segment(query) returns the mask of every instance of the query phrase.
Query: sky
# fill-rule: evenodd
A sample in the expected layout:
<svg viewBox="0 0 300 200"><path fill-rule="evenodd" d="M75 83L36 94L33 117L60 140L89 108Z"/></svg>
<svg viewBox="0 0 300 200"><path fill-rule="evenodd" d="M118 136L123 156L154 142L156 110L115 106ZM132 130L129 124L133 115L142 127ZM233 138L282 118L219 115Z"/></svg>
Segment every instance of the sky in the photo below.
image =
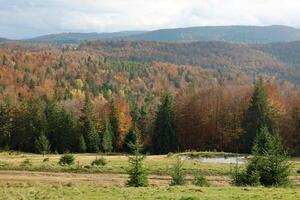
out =
<svg viewBox="0 0 300 200"><path fill-rule="evenodd" d="M0 37L15 39L31 38L36 36L54 33L69 32L112 32L128 30L152 30L166 28L172 28L196 26L240 25L259 25L263 26L272 25L286 25L300 28L300 0L194 0L0 0Z"/></svg>

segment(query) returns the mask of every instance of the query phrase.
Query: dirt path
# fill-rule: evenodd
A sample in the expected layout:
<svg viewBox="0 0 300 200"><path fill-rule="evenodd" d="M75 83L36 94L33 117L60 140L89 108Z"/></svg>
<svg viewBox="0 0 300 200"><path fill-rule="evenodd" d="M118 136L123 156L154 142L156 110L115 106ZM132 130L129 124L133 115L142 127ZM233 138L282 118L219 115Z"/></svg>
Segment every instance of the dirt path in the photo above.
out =
<svg viewBox="0 0 300 200"><path fill-rule="evenodd" d="M104 173L92 174L70 173L64 173L44 172L24 171L4 170L0 170L0 182L25 182L41 184L46 183L60 183L64 184L73 183L80 183L95 184L105 186L122 186L125 184L128 177L126 174L112 174ZM170 182L170 177L166 175L155 175L151 174L148 176L150 185L168 185ZM229 176L207 176L208 181L215 186L228 186L230 181ZM300 177L290 177L297 186L300 186ZM187 178L189 181L193 178L189 176Z"/></svg>

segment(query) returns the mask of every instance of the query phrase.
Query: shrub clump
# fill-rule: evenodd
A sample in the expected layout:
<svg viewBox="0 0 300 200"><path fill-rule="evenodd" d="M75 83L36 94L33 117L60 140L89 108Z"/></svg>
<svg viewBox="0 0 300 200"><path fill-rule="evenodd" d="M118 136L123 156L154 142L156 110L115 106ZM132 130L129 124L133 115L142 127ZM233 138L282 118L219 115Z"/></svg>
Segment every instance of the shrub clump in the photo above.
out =
<svg viewBox="0 0 300 200"><path fill-rule="evenodd" d="M74 155L70 154L65 154L61 156L59 162L57 162L61 165L70 165L74 164L75 159Z"/></svg>
<svg viewBox="0 0 300 200"><path fill-rule="evenodd" d="M183 169L183 165L184 163L181 159L180 157L177 157L172 167L171 172L171 176L172 180L171 181L171 185L184 185L186 182L185 177L186 175Z"/></svg>
<svg viewBox="0 0 300 200"><path fill-rule="evenodd" d="M103 157L99 158L97 158L91 162L91 165L94 166L105 166L107 163L106 159Z"/></svg>
<svg viewBox="0 0 300 200"><path fill-rule="evenodd" d="M25 159L25 160L21 162L20 166L23 167L28 167L32 166L32 164L30 160L29 159Z"/></svg>
<svg viewBox="0 0 300 200"><path fill-rule="evenodd" d="M253 171L251 172L246 169L240 171L236 165L235 170L235 171L231 176L232 180L232 184L236 185L237 186L256 186L260 185L260 176L258 172L257 171Z"/></svg>
<svg viewBox="0 0 300 200"><path fill-rule="evenodd" d="M290 184L289 176L290 172L290 165L288 162L287 154L284 150L279 134L270 134L267 127L263 127L255 138L255 142L253 148L253 157L247 166L245 170L240 172L237 171L233 177L233 183L236 185L247 185L254 186L258 184L265 186L286 186Z"/></svg>
<svg viewBox="0 0 300 200"><path fill-rule="evenodd" d="M206 187L210 186L209 182L207 180L201 173L198 173L194 175L194 178L192 182L194 185L202 187Z"/></svg>

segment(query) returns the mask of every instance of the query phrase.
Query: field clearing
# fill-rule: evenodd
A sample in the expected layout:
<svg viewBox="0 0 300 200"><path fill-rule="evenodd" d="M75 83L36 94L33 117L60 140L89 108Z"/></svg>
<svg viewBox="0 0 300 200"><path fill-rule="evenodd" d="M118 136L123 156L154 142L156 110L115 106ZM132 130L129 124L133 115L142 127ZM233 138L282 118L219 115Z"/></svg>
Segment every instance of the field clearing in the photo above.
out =
<svg viewBox="0 0 300 200"><path fill-rule="evenodd" d="M0 200L15 199L49 199L53 200L58 199L63 199L67 200L72 199L111 199L109 200L126 199L130 200L135 199L155 199L168 200L166 199L191 200L201 199L212 200L221 200L238 199L242 200L253 199L259 200L268 199L300 200L300 192L299 188L275 188L253 187L199 187L187 185L188 186L163 186L157 187L153 186L149 187L132 188L126 187L109 187L85 184L40 184L18 183L0 183Z"/></svg>
<svg viewBox="0 0 300 200"><path fill-rule="evenodd" d="M2 152L0 155L0 170L20 170L33 171L56 172L92 173L111 173L124 174L129 165L128 164L128 155L112 155L90 154L74 154L76 159L74 164L70 166L62 166L58 164L59 159L61 155L53 154L42 156L43 155L14 152ZM184 169L189 175L200 170L203 175L210 176L228 176L235 165L236 164L205 163L189 160L184 161ZM149 155L145 160L145 166L150 174L164 175L168 174L176 155L169 156L165 155ZM300 170L300 158L291 158L291 176L300 176L297 170ZM96 157L99 158L103 156L107 160L107 165L98 167L91 166L91 163ZM211 153L203 152L202 155L209 156L219 155L221 153ZM45 162L43 160L47 157L49 160ZM23 163L27 160L30 163Z"/></svg>
<svg viewBox="0 0 300 200"><path fill-rule="evenodd" d="M230 185L230 171L234 166L234 164L220 164L200 163L195 161L187 160L184 163L184 169L188 174L187 178L188 184L184 186L169 186L171 180L168 173L176 155L151 155L146 157L145 165L149 173L149 187L143 188L130 188L125 186L128 177L125 173L128 166L128 155L103 155L107 162L105 166L94 167L90 164L96 157L101 158L102 154L74 154L76 159L75 164L68 166L60 166L58 162L61 155L53 154L43 156L41 155L15 152L2 152L0 155L0 200L19 199L111 199L182 199L191 199L224 200L235 199L269 199L300 200L300 177L297 172L300 168L300 158L291 158L292 170L292 174L291 178L294 182L294 186L290 188L241 187L234 187ZM192 174L200 170L205 175L212 187L199 187L191 185ZM206 157L220 156L220 153L196 153ZM43 160L48 157L47 161Z"/></svg>

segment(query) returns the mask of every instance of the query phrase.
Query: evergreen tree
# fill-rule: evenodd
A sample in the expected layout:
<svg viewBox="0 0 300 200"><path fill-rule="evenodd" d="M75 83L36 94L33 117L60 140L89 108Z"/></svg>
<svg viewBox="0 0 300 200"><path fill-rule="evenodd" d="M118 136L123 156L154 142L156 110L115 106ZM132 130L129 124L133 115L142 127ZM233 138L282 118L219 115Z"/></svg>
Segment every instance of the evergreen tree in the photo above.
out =
<svg viewBox="0 0 300 200"><path fill-rule="evenodd" d="M24 144L19 143L20 145L18 149L23 151L36 152L35 145L34 147L35 142L42 134L46 132L47 126L47 122L45 112L45 102L40 98L38 98L34 97L24 102L24 107L22 107L22 114L20 117L20 125L23 127L18 127L22 129L23 130L17 130L21 133L17 133L17 137L19 136L23 137L21 138L15 138Z"/></svg>
<svg viewBox="0 0 300 200"><path fill-rule="evenodd" d="M69 112L62 108L60 112L60 131L59 129L60 135L60 145L58 146L59 148L58 150L62 152L62 153L71 151L75 151L77 149L76 142L76 129L77 123L73 112Z"/></svg>
<svg viewBox="0 0 300 200"><path fill-rule="evenodd" d="M50 145L48 140L44 134L42 134L36 139L35 144L36 152L39 153L43 154L43 156L50 151Z"/></svg>
<svg viewBox="0 0 300 200"><path fill-rule="evenodd" d="M290 165L288 162L287 154L284 150L280 136L277 134L270 134L266 128L262 128L256 139L255 138L255 143L253 147L253 153L254 157L251 160L246 169L247 174L258 174L260 183L265 186L287 186L290 182L289 178L290 170Z"/></svg>
<svg viewBox="0 0 300 200"><path fill-rule="evenodd" d="M112 137L112 133L111 126L109 121L110 120L106 118L104 121L102 128L101 134L102 136L101 142L102 146L102 150L105 152L111 152L113 150Z"/></svg>
<svg viewBox="0 0 300 200"><path fill-rule="evenodd" d="M95 152L99 151L99 136L96 127L96 125L94 117L92 113L92 105L88 96L88 94L86 94L85 100L85 104L82 111L83 115L81 118L82 127L81 128L81 133L83 134L86 144L88 153L89 152Z"/></svg>
<svg viewBox="0 0 300 200"><path fill-rule="evenodd" d="M131 147L134 155L129 157L129 161L131 168L128 170L129 178L127 182L127 186L134 187L143 187L148 186L148 181L147 174L146 170L143 165L143 161L145 158L145 156L140 153L142 147L137 140L135 144L131 143L130 146Z"/></svg>
<svg viewBox="0 0 300 200"><path fill-rule="evenodd" d="M132 147L131 149L130 144L134 144L136 143L138 139L139 133L138 127L134 124L130 130L129 131L125 138L125 140L123 150L128 153L131 153Z"/></svg>
<svg viewBox="0 0 300 200"><path fill-rule="evenodd" d="M259 132L261 128L266 127L267 127L269 131L274 132L271 125L269 113L270 111L270 107L268 103L267 94L264 84L262 79L258 79L260 80L255 84L255 87L254 92L251 99L251 104L246 113L243 123L244 133L242 137L243 151L246 153L251 153L251 148L253 144L254 140L254 139Z"/></svg>
<svg viewBox="0 0 300 200"><path fill-rule="evenodd" d="M166 93L163 97L162 99L162 103L159 107L158 111L156 115L154 133L152 140L153 149L154 153L162 154L178 150L178 137L176 132L175 119L174 105L172 96L170 94Z"/></svg>
<svg viewBox="0 0 300 200"><path fill-rule="evenodd" d="M112 140L113 148L116 152L117 151L119 150L118 143L119 136L121 133L120 134L119 121L119 113L117 109L117 107L115 101L112 101L110 107L110 121L112 132Z"/></svg>
<svg viewBox="0 0 300 200"><path fill-rule="evenodd" d="M86 144L84 138L82 134L80 134L78 143L78 147L77 151L80 153L82 153L86 152L87 149Z"/></svg>
<svg viewBox="0 0 300 200"><path fill-rule="evenodd" d="M8 149L10 145L11 131L12 124L11 123L11 116L9 105L6 103L2 103L0 106L0 149Z"/></svg>
<svg viewBox="0 0 300 200"><path fill-rule="evenodd" d="M254 154L262 155L266 152L267 152L270 147L269 145L270 145L271 135L270 134L267 127L263 127L259 130L261 131L257 134L255 139L254 142L253 150L252 151L256 153Z"/></svg>
<svg viewBox="0 0 300 200"><path fill-rule="evenodd" d="M64 108L60 108L55 102L52 102L47 105L46 111L47 123L48 124L47 129L47 133L51 147L51 151L53 152L58 151L56 152L62 153L76 150L77 148L76 137L75 132L76 134L76 120L74 114L71 112L67 112Z"/></svg>

